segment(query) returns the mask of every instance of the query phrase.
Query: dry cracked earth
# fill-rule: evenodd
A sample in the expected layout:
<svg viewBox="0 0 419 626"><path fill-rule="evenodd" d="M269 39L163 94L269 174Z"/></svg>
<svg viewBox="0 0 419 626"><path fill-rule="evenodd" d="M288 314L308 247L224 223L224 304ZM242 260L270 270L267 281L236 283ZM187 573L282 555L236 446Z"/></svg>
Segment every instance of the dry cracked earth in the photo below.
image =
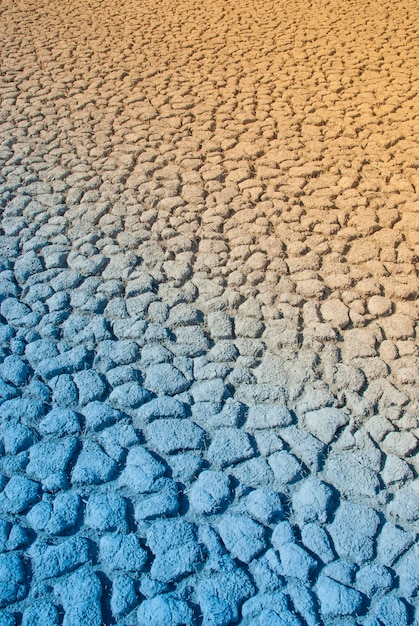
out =
<svg viewBox="0 0 419 626"><path fill-rule="evenodd" d="M419 191L418 5L413 0L329 1L135 0L5 0L1 9L2 36L0 213L0 626L230 626L402 626L419 623L419 514L417 298Z"/></svg>

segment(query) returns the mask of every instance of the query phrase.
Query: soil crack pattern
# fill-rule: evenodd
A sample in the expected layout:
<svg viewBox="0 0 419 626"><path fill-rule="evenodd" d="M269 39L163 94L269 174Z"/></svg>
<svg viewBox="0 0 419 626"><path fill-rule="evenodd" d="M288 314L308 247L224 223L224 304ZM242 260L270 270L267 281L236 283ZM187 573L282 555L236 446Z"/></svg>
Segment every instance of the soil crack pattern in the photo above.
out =
<svg viewBox="0 0 419 626"><path fill-rule="evenodd" d="M3 36L0 120L0 626L419 626L419 410L417 321L419 220L418 5L412 0L221 1L113 0L5 0L0 10Z"/></svg>

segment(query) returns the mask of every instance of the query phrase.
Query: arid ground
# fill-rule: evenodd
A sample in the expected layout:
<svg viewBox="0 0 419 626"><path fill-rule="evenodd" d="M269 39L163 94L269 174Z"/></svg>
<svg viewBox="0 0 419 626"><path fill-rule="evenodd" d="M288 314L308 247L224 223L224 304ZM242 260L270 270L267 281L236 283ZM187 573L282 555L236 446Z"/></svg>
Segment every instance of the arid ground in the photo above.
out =
<svg viewBox="0 0 419 626"><path fill-rule="evenodd" d="M419 215L419 5L413 0L293 0L186 0L176 3L165 0L5 0L1 7L0 250L0 626L230 626L402 626L419 623L419 457L419 364L417 333Z"/></svg>

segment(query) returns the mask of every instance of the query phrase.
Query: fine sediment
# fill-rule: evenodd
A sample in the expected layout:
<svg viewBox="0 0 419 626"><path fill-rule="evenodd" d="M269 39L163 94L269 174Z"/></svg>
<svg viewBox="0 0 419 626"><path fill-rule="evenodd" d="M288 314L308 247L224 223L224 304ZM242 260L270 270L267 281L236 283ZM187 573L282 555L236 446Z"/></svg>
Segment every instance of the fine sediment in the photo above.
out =
<svg viewBox="0 0 419 626"><path fill-rule="evenodd" d="M237 2L73 0L67 3L6 0L0 12L4 31L0 153L0 626L112 626L229 626L399 626L419 624L419 523L418 444L417 257L419 238L417 7L412 0L399 2Z"/></svg>

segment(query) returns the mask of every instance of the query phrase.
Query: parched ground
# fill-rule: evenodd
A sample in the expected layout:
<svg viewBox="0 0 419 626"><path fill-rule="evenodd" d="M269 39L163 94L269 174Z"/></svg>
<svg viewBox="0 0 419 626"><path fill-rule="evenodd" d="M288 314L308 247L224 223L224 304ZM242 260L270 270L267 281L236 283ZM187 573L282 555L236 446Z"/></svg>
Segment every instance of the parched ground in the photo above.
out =
<svg viewBox="0 0 419 626"><path fill-rule="evenodd" d="M2 39L0 190L0 626L230 626L402 626L419 623L419 465L417 320L419 219L419 133L418 4L413 0L329 1L169 0L5 0L0 10Z"/></svg>

